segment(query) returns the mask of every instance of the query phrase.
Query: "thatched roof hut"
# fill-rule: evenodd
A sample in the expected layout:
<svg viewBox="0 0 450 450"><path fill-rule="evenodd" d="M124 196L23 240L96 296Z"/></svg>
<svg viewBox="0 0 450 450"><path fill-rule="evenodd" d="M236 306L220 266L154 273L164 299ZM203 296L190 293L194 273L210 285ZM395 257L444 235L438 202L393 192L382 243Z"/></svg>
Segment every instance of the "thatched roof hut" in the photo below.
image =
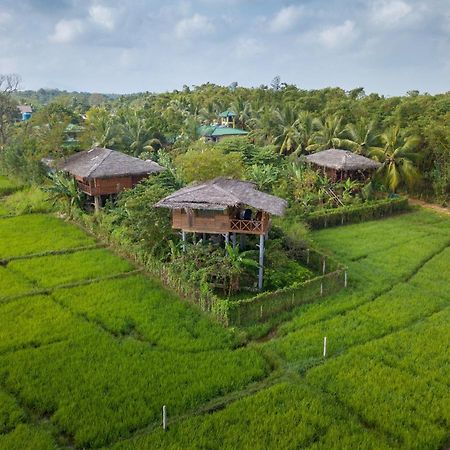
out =
<svg viewBox="0 0 450 450"><path fill-rule="evenodd" d="M255 184L250 182L223 178L217 178L210 181L193 184L181 189L159 201L155 206L172 209L172 228L182 230L183 247L186 239L186 232L203 233L205 238L208 234L225 235L225 242L229 242L231 233L234 246L236 242L236 235L259 235L259 261L258 288L262 290L263 280L264 243L270 227L270 214L282 216L288 203L280 198L257 190Z"/></svg>
<svg viewBox="0 0 450 450"><path fill-rule="evenodd" d="M95 198L96 210L101 204L101 196L115 194L127 189L134 187L138 182L152 174L158 173L164 170L163 167L151 160L142 160L111 149L96 147L92 149L77 153L64 160L57 165L58 169L69 173L76 179L79 189L89 195Z"/></svg>
<svg viewBox="0 0 450 450"><path fill-rule="evenodd" d="M159 201L155 206L173 209L214 210L225 210L231 207L249 207L279 216L283 215L287 205L286 201L278 197L257 190L255 184L251 182L224 178L218 178L206 182L193 184L181 189Z"/></svg>
<svg viewBox="0 0 450 450"><path fill-rule="evenodd" d="M165 169L154 161L148 160L142 160L111 149L96 147L93 149L77 153L71 156L59 164L59 169L68 172L77 178L81 178L86 180L98 178L105 178L147 175L160 172Z"/></svg>
<svg viewBox="0 0 450 450"><path fill-rule="evenodd" d="M349 178L357 178L361 176L365 177L380 167L380 163L369 158L354 153L350 151L338 149L329 149L306 156L307 162L317 167L322 168L329 177L335 180Z"/></svg>

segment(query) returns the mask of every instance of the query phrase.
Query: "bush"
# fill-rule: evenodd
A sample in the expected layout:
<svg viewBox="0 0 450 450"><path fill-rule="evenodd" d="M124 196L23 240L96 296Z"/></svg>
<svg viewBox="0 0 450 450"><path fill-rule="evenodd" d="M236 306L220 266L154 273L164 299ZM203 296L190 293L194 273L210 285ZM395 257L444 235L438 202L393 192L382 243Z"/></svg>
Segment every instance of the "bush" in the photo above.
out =
<svg viewBox="0 0 450 450"><path fill-rule="evenodd" d="M21 188L20 184L17 183L10 179L5 176L0 175L0 197L8 195L20 189Z"/></svg>
<svg viewBox="0 0 450 450"><path fill-rule="evenodd" d="M49 202L47 194L37 187L36 186L32 186L16 192L6 198L3 203L3 206L8 213L15 215L20 215L32 213L44 213L52 211L54 208Z"/></svg>
<svg viewBox="0 0 450 450"><path fill-rule="evenodd" d="M220 149L215 147L205 145L205 149L201 151L191 149L186 153L175 158L175 165L181 174L183 180L187 183L195 181L206 181L221 176L236 178L242 178L244 170L241 153L233 152L226 154Z"/></svg>

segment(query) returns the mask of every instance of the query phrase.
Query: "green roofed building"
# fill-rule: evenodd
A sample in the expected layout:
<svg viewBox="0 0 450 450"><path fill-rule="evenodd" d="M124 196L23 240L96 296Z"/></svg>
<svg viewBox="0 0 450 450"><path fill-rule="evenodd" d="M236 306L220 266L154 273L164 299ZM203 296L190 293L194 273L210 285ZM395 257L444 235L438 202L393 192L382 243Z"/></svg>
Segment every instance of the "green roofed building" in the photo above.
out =
<svg viewBox="0 0 450 450"><path fill-rule="evenodd" d="M219 116L221 120L221 124L224 126L233 127L234 129L235 125L235 119L236 113L230 110L227 110L220 113Z"/></svg>
<svg viewBox="0 0 450 450"><path fill-rule="evenodd" d="M228 137L244 136L248 134L248 132L244 130L236 128L231 128L226 126L212 125L203 125L198 128L198 133L208 141L216 142Z"/></svg>

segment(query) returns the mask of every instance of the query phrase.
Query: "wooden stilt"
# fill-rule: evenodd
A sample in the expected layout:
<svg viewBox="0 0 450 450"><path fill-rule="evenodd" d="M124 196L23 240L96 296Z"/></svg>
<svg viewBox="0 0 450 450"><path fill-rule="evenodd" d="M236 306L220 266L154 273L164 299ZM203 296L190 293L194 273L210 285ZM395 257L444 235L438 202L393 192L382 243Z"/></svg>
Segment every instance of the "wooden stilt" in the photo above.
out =
<svg viewBox="0 0 450 450"><path fill-rule="evenodd" d="M182 232L182 249L184 253L186 250L186 233L183 229Z"/></svg>
<svg viewBox="0 0 450 450"><path fill-rule="evenodd" d="M225 235L225 242L228 246L229 245L230 239L230 235L228 231Z"/></svg>
<svg viewBox="0 0 450 450"><path fill-rule="evenodd" d="M260 235L259 252L259 263L258 284L258 290L262 291L263 285L263 274L264 254L264 242L265 238L263 234Z"/></svg>
<svg viewBox="0 0 450 450"><path fill-rule="evenodd" d="M101 196L94 196L94 208L96 213L98 213L100 211L102 204Z"/></svg>
<svg viewBox="0 0 450 450"><path fill-rule="evenodd" d="M232 241L233 249L236 248L237 238L236 233L232 233Z"/></svg>

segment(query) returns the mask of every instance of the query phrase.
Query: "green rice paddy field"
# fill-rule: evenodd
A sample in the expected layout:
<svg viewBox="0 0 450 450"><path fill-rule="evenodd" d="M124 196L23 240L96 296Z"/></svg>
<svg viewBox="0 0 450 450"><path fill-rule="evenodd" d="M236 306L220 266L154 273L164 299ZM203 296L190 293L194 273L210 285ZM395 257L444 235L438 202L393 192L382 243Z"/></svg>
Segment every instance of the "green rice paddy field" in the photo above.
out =
<svg viewBox="0 0 450 450"><path fill-rule="evenodd" d="M49 215L37 214L0 218L0 319L0 449L43 450L61 448L146 449L216 448L401 449L444 449L450 445L450 219L422 210L379 221L314 232L314 240L349 267L349 288L319 302L298 308L289 320L281 324L270 339L243 345L240 333L220 327L132 265L96 243L94 239L75 226ZM167 405L170 427L165 433L161 428L161 405ZM328 338L328 356L322 357L323 336Z"/></svg>

